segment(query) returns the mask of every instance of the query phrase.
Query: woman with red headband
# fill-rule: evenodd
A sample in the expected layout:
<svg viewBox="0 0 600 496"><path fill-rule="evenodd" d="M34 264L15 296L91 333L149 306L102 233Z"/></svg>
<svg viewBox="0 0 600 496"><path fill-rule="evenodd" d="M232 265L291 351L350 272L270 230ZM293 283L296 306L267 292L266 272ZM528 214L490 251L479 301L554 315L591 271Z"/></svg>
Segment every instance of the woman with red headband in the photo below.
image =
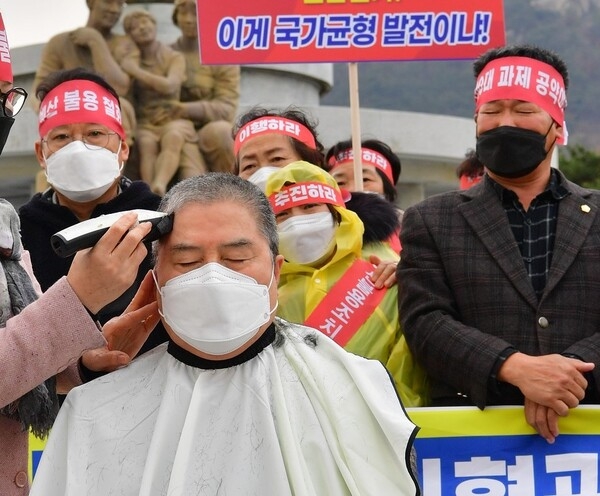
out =
<svg viewBox="0 0 600 496"><path fill-rule="evenodd" d="M239 117L233 131L234 137L234 153L235 157L234 170L235 174L255 184L264 192L267 177L278 168L282 167L294 161L303 160L321 167L325 169L324 148L317 136L316 125L306 114L299 109L290 107L282 111L274 111L259 107L255 107Z"/></svg>
<svg viewBox="0 0 600 496"><path fill-rule="evenodd" d="M306 325L320 330L346 349L361 356L381 361L393 376L397 390L405 406L421 406L424 402L424 385L409 353L399 325L397 302L397 286L376 288L370 280L375 267L362 254L362 234L364 227L357 214L345 208L344 196L332 176L322 169L307 162L299 161L290 164L271 174L267 182L266 191L277 218L279 235L279 249L284 258L279 285L279 316L289 321ZM394 257L393 251L388 247L387 257Z"/></svg>
<svg viewBox="0 0 600 496"><path fill-rule="evenodd" d="M381 244L376 241L381 240L393 248L396 253L400 253L401 249L399 238L400 225L403 213L396 205L397 195L396 187L401 171L401 163L399 158L385 142L375 139L362 140L361 147L361 159L363 179L363 191L367 193L375 193L389 202L394 208L387 208L383 205L376 209L372 208L366 200L365 194L356 192L354 176L354 157L351 140L340 141L329 149L326 155L327 169L334 178L340 187L352 192L351 200L347 202L347 207L356 212L365 224L365 232L369 233L373 226L379 226L380 235L374 234L366 234L369 238L365 244L371 249L374 254L379 254Z"/></svg>
<svg viewBox="0 0 600 496"><path fill-rule="evenodd" d="M363 191L377 193L393 203L397 200L397 192L396 187L401 171L401 163L399 158L386 143L376 139L362 140L361 147L361 158L363 177ZM336 180L340 187L355 192L352 140L345 140L335 144L327 151L326 160L329 172Z"/></svg>

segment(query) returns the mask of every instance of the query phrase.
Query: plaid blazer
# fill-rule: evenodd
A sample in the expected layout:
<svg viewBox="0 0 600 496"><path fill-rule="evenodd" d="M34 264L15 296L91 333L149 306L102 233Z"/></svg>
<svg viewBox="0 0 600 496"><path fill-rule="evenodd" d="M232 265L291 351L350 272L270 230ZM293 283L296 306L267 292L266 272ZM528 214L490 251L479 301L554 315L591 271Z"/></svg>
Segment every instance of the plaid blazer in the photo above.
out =
<svg viewBox="0 0 600 496"><path fill-rule="evenodd" d="M409 346L430 377L432 401L443 399L448 404L473 403L481 408L494 404L523 404L523 396L517 388L504 383L495 388L489 377L499 356L509 345L528 355L571 353L597 365L593 372L596 385L600 385L600 202L600 191L583 189L559 175L570 194L560 202L553 258L545 289L539 301L534 291L505 213L497 194L487 179L469 190L449 192L429 198L406 210L401 231L402 255L398 270L400 317Z"/></svg>

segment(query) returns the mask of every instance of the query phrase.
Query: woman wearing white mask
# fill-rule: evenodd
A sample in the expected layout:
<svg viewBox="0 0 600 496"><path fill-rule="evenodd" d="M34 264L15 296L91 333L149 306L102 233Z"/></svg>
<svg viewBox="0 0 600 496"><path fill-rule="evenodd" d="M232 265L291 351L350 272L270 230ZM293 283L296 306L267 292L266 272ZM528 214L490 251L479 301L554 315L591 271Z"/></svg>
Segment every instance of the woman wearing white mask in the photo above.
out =
<svg viewBox="0 0 600 496"><path fill-rule="evenodd" d="M44 291L69 272L73 257L61 258L51 248L50 238L53 234L78 222L106 214L135 209L157 210L161 198L151 192L147 184L141 181L132 181L122 175L123 165L130 155L122 123L119 100L115 91L103 78L88 70L79 68L52 73L39 84L36 94L41 103L39 114L39 139L35 144L36 155L50 185L44 192L38 193L19 209L23 245L30 252L34 273ZM144 277L152 266L150 253L140 267L135 283L119 298L100 310L96 317L102 324L121 313L127 306ZM162 326L157 326L142 350L147 350L166 340L166 334Z"/></svg>
<svg viewBox="0 0 600 496"><path fill-rule="evenodd" d="M295 161L304 160L326 169L324 148L318 139L315 123L300 109L290 107L282 111L274 111L259 107L254 107L239 117L234 127L234 173L258 186L264 192L267 180L270 174L278 169Z"/></svg>
<svg viewBox="0 0 600 496"><path fill-rule="evenodd" d="M370 279L375 266L362 258L362 237L364 226L356 214L345 208L343 195L332 176L315 165L300 161L288 165L273 173L267 181L266 192L277 216L280 252L285 258L280 277L278 315L286 320L318 329L349 351L361 356L379 360L387 367L394 379L397 390L405 406L420 406L424 403L422 376L414 365L400 329L397 305L397 286L376 289ZM389 248L388 257L393 258L394 252Z"/></svg>

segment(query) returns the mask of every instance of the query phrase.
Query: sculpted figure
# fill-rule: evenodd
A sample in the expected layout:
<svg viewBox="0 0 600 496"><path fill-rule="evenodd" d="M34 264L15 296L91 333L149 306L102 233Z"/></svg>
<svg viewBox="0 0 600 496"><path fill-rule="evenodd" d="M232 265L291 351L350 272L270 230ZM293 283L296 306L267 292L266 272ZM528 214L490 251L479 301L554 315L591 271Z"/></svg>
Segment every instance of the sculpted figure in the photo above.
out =
<svg viewBox="0 0 600 496"><path fill-rule="evenodd" d="M198 138L192 121L181 118L175 113L156 112L164 105L168 106L179 100L182 83L185 79L185 60L183 55L156 40L156 19L146 11L141 10L132 12L125 17L123 23L125 31L133 39L140 51L140 57L133 56L127 57L122 61L122 67L131 77L133 81L130 100L134 103L138 120L136 132L136 141L139 151L141 179L148 183L156 194L164 195L171 181L190 177L205 172L205 168L197 146ZM183 155L182 150L186 143L192 145Z"/></svg>
<svg viewBox="0 0 600 496"><path fill-rule="evenodd" d="M198 135L198 146L208 170L213 171L232 172L234 161L232 131L232 124L238 107L240 88L240 67L236 65L226 65L212 66L200 64L199 57L196 5L194 0L174 0L173 22L180 28L182 35L170 46L184 55L186 62L186 78L182 85L181 100L163 108L163 112L193 121ZM183 153L187 154L189 147L185 145Z"/></svg>

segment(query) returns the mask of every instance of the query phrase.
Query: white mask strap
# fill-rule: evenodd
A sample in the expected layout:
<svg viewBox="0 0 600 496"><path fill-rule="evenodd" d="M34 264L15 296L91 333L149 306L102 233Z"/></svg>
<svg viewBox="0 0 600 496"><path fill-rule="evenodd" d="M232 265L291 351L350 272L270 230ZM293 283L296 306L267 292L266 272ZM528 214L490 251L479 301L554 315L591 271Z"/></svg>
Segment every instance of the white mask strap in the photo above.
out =
<svg viewBox="0 0 600 496"><path fill-rule="evenodd" d="M153 268L151 271L155 286L160 295L162 296L163 293L162 292L161 288L158 283L155 271ZM164 315L161 309L162 308L158 308L158 312L161 317L164 318Z"/></svg>
<svg viewBox="0 0 600 496"><path fill-rule="evenodd" d="M273 260L272 272L270 281L267 288L267 291L270 292L271 286L274 280L274 266L275 262ZM277 310L279 302L277 297L274 308L269 311L269 315L271 315Z"/></svg>

